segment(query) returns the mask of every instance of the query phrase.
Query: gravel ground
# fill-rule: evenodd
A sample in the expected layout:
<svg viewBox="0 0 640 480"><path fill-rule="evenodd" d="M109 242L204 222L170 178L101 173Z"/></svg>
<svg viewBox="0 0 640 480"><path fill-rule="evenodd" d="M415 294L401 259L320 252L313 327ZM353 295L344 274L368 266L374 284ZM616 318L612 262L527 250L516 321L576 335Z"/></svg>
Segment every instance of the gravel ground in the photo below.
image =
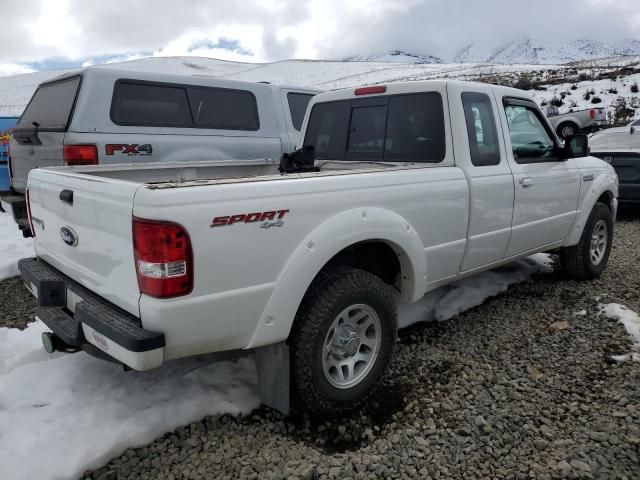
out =
<svg viewBox="0 0 640 480"><path fill-rule="evenodd" d="M597 298L603 303L619 302L640 313L640 212L623 212L608 269L598 281L580 283L564 280L560 274L541 275L443 324L421 324L402 331L395 359L375 399L364 410L345 419L325 422L314 420L296 412L288 418L262 408L245 417L211 417L168 433L143 448L130 449L98 470L85 473L87 479L108 479L329 478L467 478L534 479L557 478L601 478L640 479L640 363L613 363L609 356L629 352L630 341L621 325L598 315ZM28 315L32 304L17 281L0 282L1 311L25 302L21 315ZM24 327L17 313L9 321L11 326ZM573 315L584 308L586 316Z"/></svg>

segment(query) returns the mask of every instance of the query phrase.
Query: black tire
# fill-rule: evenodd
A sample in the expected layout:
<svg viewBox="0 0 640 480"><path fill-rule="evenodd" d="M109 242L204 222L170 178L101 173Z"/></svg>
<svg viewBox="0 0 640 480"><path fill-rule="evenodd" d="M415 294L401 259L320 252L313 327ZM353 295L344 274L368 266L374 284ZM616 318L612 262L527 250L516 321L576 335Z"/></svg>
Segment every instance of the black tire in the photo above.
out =
<svg viewBox="0 0 640 480"><path fill-rule="evenodd" d="M614 226L612 214L609 208L606 204L598 202L594 205L581 236L577 245L565 248L560 252L561 262L566 273L572 278L578 280L588 280L596 278L601 275L606 267L610 253L613 237L613 230ZM597 264L592 260L591 249L592 236L600 221L604 222L607 228L606 235L607 240L605 250L600 260Z"/></svg>
<svg viewBox="0 0 640 480"><path fill-rule="evenodd" d="M557 131L558 136L562 139L565 139L572 135L578 134L578 128L574 123L570 122L563 122L558 126Z"/></svg>
<svg viewBox="0 0 640 480"><path fill-rule="evenodd" d="M289 341L291 356L291 374L294 391L294 400L299 406L313 415L329 417L339 416L349 412L363 404L371 393L375 384L382 376L391 359L397 334L397 317L396 304L389 286L369 272L349 267L336 267L323 270L312 283L297 313ZM330 383L323 367L323 358L328 358L325 342L331 332L335 331L332 326L340 313L354 305L364 305L373 310L379 319L380 331L380 343L377 356L368 363L367 372L354 386L338 388Z"/></svg>

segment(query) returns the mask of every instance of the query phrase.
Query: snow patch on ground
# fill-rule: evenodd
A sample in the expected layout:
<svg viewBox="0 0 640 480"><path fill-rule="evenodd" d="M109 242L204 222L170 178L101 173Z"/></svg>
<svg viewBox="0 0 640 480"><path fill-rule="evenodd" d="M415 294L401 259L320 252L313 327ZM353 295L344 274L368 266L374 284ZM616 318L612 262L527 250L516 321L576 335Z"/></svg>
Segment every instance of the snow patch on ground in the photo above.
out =
<svg viewBox="0 0 640 480"><path fill-rule="evenodd" d="M234 362L212 362L204 357L172 362L152 372L124 372L121 367L94 358L84 353L46 355L41 346L40 335L47 327L37 321L23 331L0 327L0 452L1 478L14 480L78 478L86 469L100 466L129 447L145 444L166 432L201 419L205 416L226 413L237 415L249 412L259 405L254 359L247 357Z"/></svg>
<svg viewBox="0 0 640 480"><path fill-rule="evenodd" d="M35 257L35 252L33 239L25 239L10 215L4 212L0 212L0 280L18 275L17 263L19 259L27 257Z"/></svg>
<svg viewBox="0 0 640 480"><path fill-rule="evenodd" d="M601 313L608 318L616 320L623 325L632 339L633 343L631 352L621 355L612 356L612 359L619 361L632 360L640 362L640 316L636 313L623 305L614 303L608 304L599 304L599 308Z"/></svg>

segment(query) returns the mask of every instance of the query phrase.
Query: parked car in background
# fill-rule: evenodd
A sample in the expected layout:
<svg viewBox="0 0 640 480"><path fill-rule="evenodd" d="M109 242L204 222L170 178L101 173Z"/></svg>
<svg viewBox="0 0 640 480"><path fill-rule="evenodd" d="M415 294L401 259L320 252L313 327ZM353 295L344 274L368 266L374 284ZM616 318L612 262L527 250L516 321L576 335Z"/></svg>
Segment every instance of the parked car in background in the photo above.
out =
<svg viewBox="0 0 640 480"><path fill-rule="evenodd" d="M559 137L563 139L581 132L593 131L598 129L607 124L605 109L602 107L598 107L574 111L567 113L561 114L557 106L548 105L542 108L545 114Z"/></svg>
<svg viewBox="0 0 640 480"><path fill-rule="evenodd" d="M590 137L590 144L592 155L600 158L611 164L618 174L620 186L620 202L630 204L640 204L640 118L624 127L616 127L600 131Z"/></svg>
<svg viewBox="0 0 640 480"><path fill-rule="evenodd" d="M10 166L13 188L13 194L2 196L2 205L13 213L14 218L23 232L28 232L24 196L28 173L34 168L69 165L175 162L264 157L277 158L284 152L292 151L299 141L301 124L309 101L316 92L308 89L224 80L211 77L125 71L95 67L91 67L44 82L38 87L17 124L10 144L11 150Z"/></svg>
<svg viewBox="0 0 640 480"><path fill-rule="evenodd" d="M151 370L172 359L214 352L255 350L261 393L266 404L286 412L289 404L289 380L301 406L319 416L341 414L365 402L393 356L397 332L396 297L410 304L437 287L538 252L557 251L567 272L575 279L596 279L607 265L617 206L617 182L611 165L588 155L587 135L578 135L561 145L541 110L523 91L484 84L447 81L421 81L338 90L314 96L304 122L304 151L315 150L315 158L290 171L272 160L250 160L45 168L31 171L28 184L29 212L38 258L19 261L24 282L38 300L37 316L52 330L42 337L47 351L80 349L138 370ZM509 118L528 118L514 126Z"/></svg>
<svg viewBox="0 0 640 480"><path fill-rule="evenodd" d="M9 154L8 149L11 130L15 125L17 123L18 117L8 116L0 116L0 194L4 194L8 193L10 189L8 165L8 158Z"/></svg>

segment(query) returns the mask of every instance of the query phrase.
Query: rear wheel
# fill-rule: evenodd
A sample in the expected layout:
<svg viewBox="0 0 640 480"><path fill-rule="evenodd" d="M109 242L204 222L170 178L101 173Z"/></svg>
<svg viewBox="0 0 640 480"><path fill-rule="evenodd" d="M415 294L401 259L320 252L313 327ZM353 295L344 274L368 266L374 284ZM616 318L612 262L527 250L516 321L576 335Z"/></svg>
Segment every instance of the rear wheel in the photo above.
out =
<svg viewBox="0 0 640 480"><path fill-rule="evenodd" d="M564 269L572 278L580 280L594 279L600 275L605 268L610 254L613 237L613 219L612 214L608 206L602 203L596 203L588 219L578 244L572 247L564 248L561 252L561 259Z"/></svg>
<svg viewBox="0 0 640 480"><path fill-rule="evenodd" d="M339 267L321 272L311 286L298 312L290 338L293 380L296 398L302 407L317 416L334 416L346 413L362 404L370 394L375 384L382 376L390 360L396 336L396 307L390 288L377 277L368 272L353 268Z"/></svg>
<svg viewBox="0 0 640 480"><path fill-rule="evenodd" d="M557 130L558 136L563 139L567 138L579 132L575 124L567 122L560 124Z"/></svg>

